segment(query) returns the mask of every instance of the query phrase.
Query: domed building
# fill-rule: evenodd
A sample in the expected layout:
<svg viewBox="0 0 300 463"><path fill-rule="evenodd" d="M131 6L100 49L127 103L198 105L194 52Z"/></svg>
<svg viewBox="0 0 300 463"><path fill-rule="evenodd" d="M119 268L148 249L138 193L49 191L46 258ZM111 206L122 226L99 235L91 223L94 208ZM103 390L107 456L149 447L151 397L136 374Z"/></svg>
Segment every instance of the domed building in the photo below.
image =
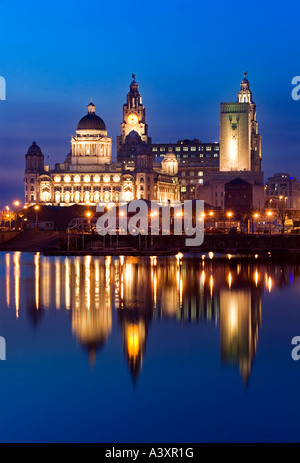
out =
<svg viewBox="0 0 300 463"><path fill-rule="evenodd" d="M179 200L180 192L177 170L163 169L160 164L154 166L152 153L147 144L147 139L143 134L145 126L143 121L136 125L130 125L131 130L126 132L128 143L133 145L140 156L136 155L131 163L117 162L112 162L112 138L109 137L104 120L96 114L96 106L91 100L87 107L88 111L77 124L76 135L71 137L71 151L66 157L64 162L56 165L52 171L49 166L44 166L44 156L41 149L35 142L31 145L25 157L25 205L39 204L67 206L75 204L96 206L99 201L118 203L121 197L127 201L138 199L157 200L163 202ZM130 86L130 95L128 99L131 108L137 107L142 111L141 99L135 79ZM131 124L135 121L130 119Z"/></svg>

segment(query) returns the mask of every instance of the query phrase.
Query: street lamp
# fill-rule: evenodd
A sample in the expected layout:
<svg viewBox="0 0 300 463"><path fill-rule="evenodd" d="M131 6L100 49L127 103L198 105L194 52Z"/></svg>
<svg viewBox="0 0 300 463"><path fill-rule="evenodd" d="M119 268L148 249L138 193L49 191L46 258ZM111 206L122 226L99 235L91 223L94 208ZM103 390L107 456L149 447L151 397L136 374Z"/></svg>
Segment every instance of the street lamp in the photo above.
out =
<svg viewBox="0 0 300 463"><path fill-rule="evenodd" d="M34 209L36 212L36 227L38 227L38 212L40 208L37 204L36 206L35 204Z"/></svg>
<svg viewBox="0 0 300 463"><path fill-rule="evenodd" d="M227 216L229 219L229 228L231 228L231 219L233 215L233 213L229 211L227 214Z"/></svg>
<svg viewBox="0 0 300 463"><path fill-rule="evenodd" d="M88 219L88 225L89 227L88 226L89 230L88 230L90 233L91 229L91 218L92 214L89 210L87 213L86 211L86 216Z"/></svg>
<svg viewBox="0 0 300 463"><path fill-rule="evenodd" d="M271 212L273 211L267 211L267 215L269 219L269 232L271 235L271 218L273 213Z"/></svg>

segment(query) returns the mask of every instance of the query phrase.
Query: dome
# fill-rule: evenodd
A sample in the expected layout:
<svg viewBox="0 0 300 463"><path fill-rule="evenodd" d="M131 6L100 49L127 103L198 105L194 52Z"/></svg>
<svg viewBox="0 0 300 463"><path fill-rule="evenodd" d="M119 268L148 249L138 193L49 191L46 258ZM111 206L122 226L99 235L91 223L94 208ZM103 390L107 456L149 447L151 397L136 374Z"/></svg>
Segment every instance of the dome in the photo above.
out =
<svg viewBox="0 0 300 463"><path fill-rule="evenodd" d="M28 149L26 156L43 156L42 152L40 148L35 141L33 143Z"/></svg>
<svg viewBox="0 0 300 463"><path fill-rule="evenodd" d="M80 120L77 127L77 130L102 130L106 131L106 127L104 122L100 117L93 113L89 113Z"/></svg>
<svg viewBox="0 0 300 463"><path fill-rule="evenodd" d="M81 119L78 124L77 129L78 130L97 130L106 131L106 127L104 122L100 117L95 114L95 106L92 101L92 98L91 101L88 106L88 114Z"/></svg>

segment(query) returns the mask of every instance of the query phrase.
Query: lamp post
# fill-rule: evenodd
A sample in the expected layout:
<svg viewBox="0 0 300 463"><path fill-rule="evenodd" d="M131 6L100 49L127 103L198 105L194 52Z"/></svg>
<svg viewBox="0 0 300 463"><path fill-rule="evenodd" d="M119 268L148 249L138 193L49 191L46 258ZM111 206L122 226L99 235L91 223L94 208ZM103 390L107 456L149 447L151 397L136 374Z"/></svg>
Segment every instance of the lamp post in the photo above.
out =
<svg viewBox="0 0 300 463"><path fill-rule="evenodd" d="M18 209L20 205L20 203L17 199L14 203L16 214L16 223L18 220L19 215L19 211ZM16 228L17 223L15 226L15 230Z"/></svg>
<svg viewBox="0 0 300 463"><path fill-rule="evenodd" d="M90 233L91 229L91 218L92 214L89 210L86 214L86 216L88 219L88 230Z"/></svg>
<svg viewBox="0 0 300 463"><path fill-rule="evenodd" d="M267 215L269 219L269 234L271 234L271 218L273 213L271 212L273 211L269 211L268 210Z"/></svg>
<svg viewBox="0 0 300 463"><path fill-rule="evenodd" d="M254 213L253 216L253 228L252 233L255 233L256 232L255 227L255 223L254 219L258 219L259 218L259 214L258 213Z"/></svg>
<svg viewBox="0 0 300 463"><path fill-rule="evenodd" d="M34 209L36 213L36 228L38 228L38 212L40 208L37 204L36 206L35 204Z"/></svg>
<svg viewBox="0 0 300 463"><path fill-rule="evenodd" d="M233 215L233 213L229 211L227 214L227 216L229 219L229 230L231 227L231 219Z"/></svg>

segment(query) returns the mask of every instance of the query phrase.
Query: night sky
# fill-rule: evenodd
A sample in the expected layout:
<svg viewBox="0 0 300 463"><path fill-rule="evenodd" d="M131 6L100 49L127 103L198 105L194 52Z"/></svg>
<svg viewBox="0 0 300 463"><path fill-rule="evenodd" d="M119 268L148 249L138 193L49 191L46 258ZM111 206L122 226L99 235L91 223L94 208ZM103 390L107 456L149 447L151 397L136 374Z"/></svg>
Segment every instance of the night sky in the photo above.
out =
<svg viewBox="0 0 300 463"><path fill-rule="evenodd" d="M146 117L152 142L169 142L184 138L199 138L205 142L219 141L219 103L236 100L243 73L247 69L253 97L257 105L257 117L262 138L263 169L266 178L278 171L286 171L300 178L300 102L291 99L292 77L300 75L299 46L299 26L300 4L296 0L281 4L270 1L251 2L229 1L201 2L197 0L164 0L148 2L100 1L17 1L0 0L0 75L5 77L7 86L7 101L0 101L0 208L16 199L24 200L23 184L24 156L32 142L36 141L45 155L45 163L63 162L70 149L70 138L75 132L78 121L85 114L91 97L96 105L96 113L104 119L109 134L113 139L113 155L116 155L116 137L119 133L122 120L122 109L131 80L131 73L135 73L146 108Z"/></svg>

